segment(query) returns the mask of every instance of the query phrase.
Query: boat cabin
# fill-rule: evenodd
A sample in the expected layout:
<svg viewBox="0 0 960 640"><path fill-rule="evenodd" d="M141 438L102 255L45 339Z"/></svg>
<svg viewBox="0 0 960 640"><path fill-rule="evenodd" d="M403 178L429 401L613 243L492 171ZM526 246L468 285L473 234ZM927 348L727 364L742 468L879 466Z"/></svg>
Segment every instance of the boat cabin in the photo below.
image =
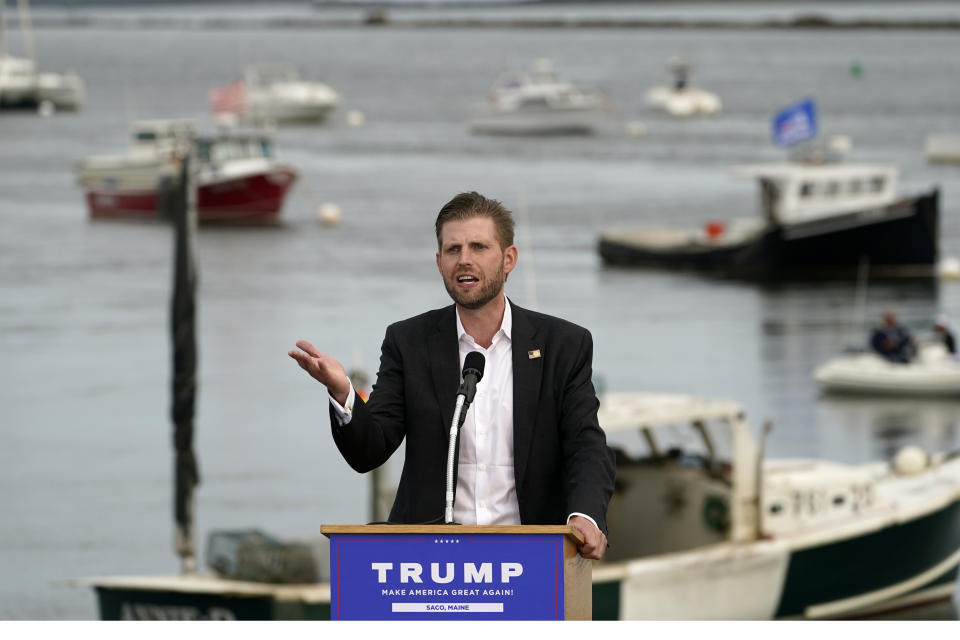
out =
<svg viewBox="0 0 960 640"><path fill-rule="evenodd" d="M877 481L891 476L891 466L886 460L857 466L812 459L764 459L763 446L768 427L758 440L738 403L677 394L635 393L604 393L598 417L617 459L616 487L606 515L612 544L604 560L613 562L695 549L721 543L745 543L762 539L814 537L849 522L880 508Z"/></svg>
<svg viewBox="0 0 960 640"><path fill-rule="evenodd" d="M195 128L192 121L185 119L159 119L155 120L142 120L132 122L129 127L131 139L131 151L144 150L150 151L183 150L184 146L195 136Z"/></svg>
<svg viewBox="0 0 960 640"><path fill-rule="evenodd" d="M272 143L269 137L259 134L228 133L215 136L200 136L195 139L195 151L198 162L202 165L206 164L219 165L229 161L254 158L269 158L273 157Z"/></svg>
<svg viewBox="0 0 960 640"><path fill-rule="evenodd" d="M605 557L610 562L692 549L726 541L749 541L757 538L757 490L759 450L740 406L732 401L712 400L677 394L633 393L606 393L601 398L599 421L616 456L617 474L615 491L608 508L607 518L612 544Z"/></svg>
<svg viewBox="0 0 960 640"><path fill-rule="evenodd" d="M879 164L828 164L770 163L737 166L733 170L736 176L757 179L759 186L760 206L761 214L769 225L775 226L806 222L848 213L863 212L889 205L896 199L896 188L899 172L895 166Z"/></svg>
<svg viewBox="0 0 960 640"><path fill-rule="evenodd" d="M288 62L263 62L265 63L252 64L244 67L243 74L244 81L248 87L254 88L259 87L269 87L274 84L295 83L302 81L297 67Z"/></svg>

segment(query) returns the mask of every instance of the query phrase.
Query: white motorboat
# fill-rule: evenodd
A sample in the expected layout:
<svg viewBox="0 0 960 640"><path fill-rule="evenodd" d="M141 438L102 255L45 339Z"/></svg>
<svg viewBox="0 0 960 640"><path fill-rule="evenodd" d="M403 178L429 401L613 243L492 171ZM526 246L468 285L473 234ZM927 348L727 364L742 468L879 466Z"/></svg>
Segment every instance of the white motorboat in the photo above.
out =
<svg viewBox="0 0 960 640"><path fill-rule="evenodd" d="M593 619L662 619L666 620L879 617L909 606L944 606L954 591L960 554L960 457L952 454L928 455L917 447L903 447L893 460L851 465L811 459L765 459L763 437L756 439L738 403L673 394L611 393L602 397L599 419L617 456L617 485L608 510L610 547L604 560L594 565Z"/></svg>
<svg viewBox="0 0 960 640"><path fill-rule="evenodd" d="M673 81L671 85L663 85L652 87L646 94L647 104L655 109L659 110L676 117L710 116L720 112L722 105L719 97L715 94L689 85L689 79L690 65L681 58L673 58L668 65L673 76Z"/></svg>
<svg viewBox="0 0 960 640"><path fill-rule="evenodd" d="M532 135L567 134L592 134L607 120L612 109L612 102L598 89L576 85L556 74L550 61L546 59L538 59L529 71L512 71L501 74L491 87L486 104L475 110L471 117L470 126L473 133Z"/></svg>
<svg viewBox="0 0 960 640"><path fill-rule="evenodd" d="M897 395L938 396L960 396L960 362L948 352L941 343L920 343L916 358L905 364L892 362L875 353L868 351L847 354L832 359L816 369L813 377L823 390L830 392Z"/></svg>
<svg viewBox="0 0 960 640"><path fill-rule="evenodd" d="M333 108L339 105L342 96L326 83L303 80L294 64L283 62L272 62L249 65L243 69L243 77L232 84L210 90L209 99L215 116L223 122L258 123L309 122L322 122Z"/></svg>

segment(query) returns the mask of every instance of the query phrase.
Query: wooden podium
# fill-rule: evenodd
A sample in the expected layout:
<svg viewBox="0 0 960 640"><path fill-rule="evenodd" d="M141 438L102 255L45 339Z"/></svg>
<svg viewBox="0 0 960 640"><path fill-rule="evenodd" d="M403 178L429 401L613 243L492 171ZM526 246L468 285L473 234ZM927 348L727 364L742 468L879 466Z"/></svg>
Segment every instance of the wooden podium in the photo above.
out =
<svg viewBox="0 0 960 640"><path fill-rule="evenodd" d="M324 525L320 531L330 538L331 620L563 620L591 620L592 611L592 561L583 559L577 552L583 534L569 526L370 525Z"/></svg>

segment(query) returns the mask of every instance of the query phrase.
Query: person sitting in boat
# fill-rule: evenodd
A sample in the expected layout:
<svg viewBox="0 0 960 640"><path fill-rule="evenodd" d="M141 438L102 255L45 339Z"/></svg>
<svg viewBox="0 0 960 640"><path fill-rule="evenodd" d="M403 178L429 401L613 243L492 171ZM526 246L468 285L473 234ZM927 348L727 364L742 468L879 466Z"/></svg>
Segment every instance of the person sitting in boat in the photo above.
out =
<svg viewBox="0 0 960 640"><path fill-rule="evenodd" d="M935 319L934 328L935 337L937 341L942 343L952 357L956 355L956 346L954 336L950 330L946 316L940 313Z"/></svg>
<svg viewBox="0 0 960 640"><path fill-rule="evenodd" d="M911 361L916 353L916 346L912 336L906 328L899 324L895 312L889 311L883 314L883 325L874 330L870 342L872 348L875 352L892 362L907 363Z"/></svg>

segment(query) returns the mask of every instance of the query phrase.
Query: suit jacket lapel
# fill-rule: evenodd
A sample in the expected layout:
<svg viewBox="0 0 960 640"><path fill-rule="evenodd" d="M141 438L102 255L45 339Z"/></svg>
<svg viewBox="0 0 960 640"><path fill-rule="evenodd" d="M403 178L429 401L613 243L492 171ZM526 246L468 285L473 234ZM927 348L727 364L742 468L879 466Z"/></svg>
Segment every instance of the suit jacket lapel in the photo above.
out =
<svg viewBox="0 0 960 640"><path fill-rule="evenodd" d="M454 315L454 306L450 305L441 312L436 326L428 338L429 361L434 387L434 394L437 399L443 421L442 427L447 434L453 416L453 410L456 399L456 392L459 385L459 359L458 338L456 332L456 320Z"/></svg>
<svg viewBox="0 0 960 640"><path fill-rule="evenodd" d="M536 343L536 328L525 310L511 303L513 325L512 330L513 393L514 462L516 483L518 491L522 485L530 453L537 412L543 368L543 356L530 358L530 352L541 349L543 345Z"/></svg>

